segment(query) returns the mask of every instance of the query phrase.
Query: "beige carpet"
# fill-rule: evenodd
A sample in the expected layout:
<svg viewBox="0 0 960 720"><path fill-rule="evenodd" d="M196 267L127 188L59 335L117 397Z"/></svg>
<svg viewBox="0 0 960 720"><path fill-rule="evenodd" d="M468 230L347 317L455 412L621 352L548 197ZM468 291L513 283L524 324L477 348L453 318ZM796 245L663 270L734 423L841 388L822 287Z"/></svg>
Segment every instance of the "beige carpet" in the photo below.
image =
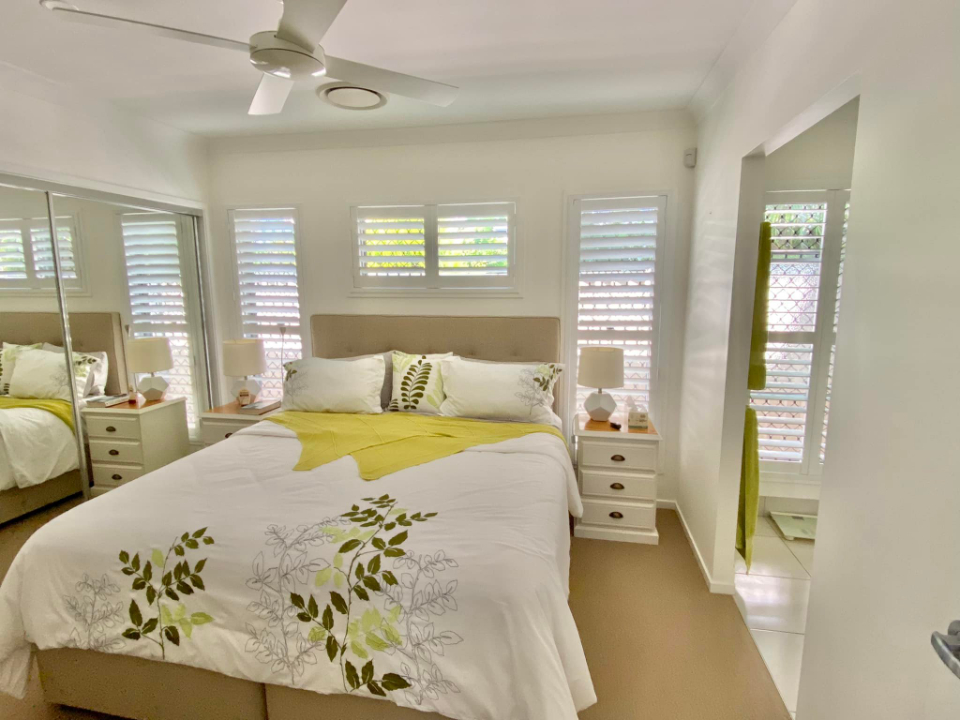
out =
<svg viewBox="0 0 960 720"><path fill-rule="evenodd" d="M731 598L708 593L675 512L660 511L657 518L662 540L656 547L577 539L572 544L571 603L596 688L599 703L580 714L583 720L789 720L789 715ZM21 702L0 694L0 717L4 720L101 720L109 716L44 704L35 672L27 698ZM4 575L21 545L40 526L78 502L72 499L0 528L0 578Z"/></svg>

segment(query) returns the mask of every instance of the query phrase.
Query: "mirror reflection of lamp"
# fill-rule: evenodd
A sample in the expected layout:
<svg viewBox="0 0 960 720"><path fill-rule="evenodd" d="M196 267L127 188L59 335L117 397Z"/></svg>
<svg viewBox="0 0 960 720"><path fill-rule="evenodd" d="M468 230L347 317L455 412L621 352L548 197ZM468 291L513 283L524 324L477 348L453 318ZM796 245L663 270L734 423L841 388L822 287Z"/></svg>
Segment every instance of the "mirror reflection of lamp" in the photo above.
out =
<svg viewBox="0 0 960 720"><path fill-rule="evenodd" d="M250 377L264 374L267 370L267 366L263 341L259 339L242 339L223 341L223 371L226 376L238 378L231 388L231 392L235 395L238 403L242 406L255 402L257 397L261 391L261 385Z"/></svg>
<svg viewBox="0 0 960 720"><path fill-rule="evenodd" d="M168 338L162 337L134 338L128 341L127 352L127 358L130 369L136 374L149 374L141 378L137 386L137 391L148 401L158 401L164 399L168 384L164 378L155 373L173 369L173 360Z"/></svg>

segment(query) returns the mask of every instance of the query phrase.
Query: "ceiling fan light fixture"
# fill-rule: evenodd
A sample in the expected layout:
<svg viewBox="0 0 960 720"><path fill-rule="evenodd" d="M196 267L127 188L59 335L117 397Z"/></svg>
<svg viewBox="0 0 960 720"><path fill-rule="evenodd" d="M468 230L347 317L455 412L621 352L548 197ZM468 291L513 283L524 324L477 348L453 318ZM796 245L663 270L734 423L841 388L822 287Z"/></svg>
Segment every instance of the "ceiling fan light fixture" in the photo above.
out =
<svg viewBox="0 0 960 720"><path fill-rule="evenodd" d="M250 61L259 71L286 79L295 80L323 76L326 72L325 60L322 49L318 46L313 53L293 43L279 39L274 32L262 32L252 36L250 40Z"/></svg>
<svg viewBox="0 0 960 720"><path fill-rule="evenodd" d="M40 5L47 10L57 10L59 9L76 10L79 9L74 5L64 0L40 0Z"/></svg>
<svg viewBox="0 0 960 720"><path fill-rule="evenodd" d="M366 88L345 84L337 84L318 88L318 95L328 103L338 108L350 110L376 110L386 104L388 98L385 94Z"/></svg>

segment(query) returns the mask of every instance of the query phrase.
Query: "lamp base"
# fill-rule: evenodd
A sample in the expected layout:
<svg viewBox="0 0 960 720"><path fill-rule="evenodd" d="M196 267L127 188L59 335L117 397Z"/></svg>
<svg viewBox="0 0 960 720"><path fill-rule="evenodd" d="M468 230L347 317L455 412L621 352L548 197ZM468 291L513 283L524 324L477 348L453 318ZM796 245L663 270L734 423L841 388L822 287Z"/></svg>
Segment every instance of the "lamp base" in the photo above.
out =
<svg viewBox="0 0 960 720"><path fill-rule="evenodd" d="M592 392L586 399L584 403L584 408L591 419L595 421L602 422L608 421L615 411L617 407L616 400L609 394L601 392Z"/></svg>
<svg viewBox="0 0 960 720"><path fill-rule="evenodd" d="M257 397L261 391L261 385L253 379L246 378L239 379L231 386L231 391L239 403L239 396L244 389L249 393L249 402L252 403L256 401Z"/></svg>
<svg viewBox="0 0 960 720"><path fill-rule="evenodd" d="M146 401L150 402L163 400L167 389L169 385L165 379L159 376L153 375L143 377L139 382L137 389Z"/></svg>

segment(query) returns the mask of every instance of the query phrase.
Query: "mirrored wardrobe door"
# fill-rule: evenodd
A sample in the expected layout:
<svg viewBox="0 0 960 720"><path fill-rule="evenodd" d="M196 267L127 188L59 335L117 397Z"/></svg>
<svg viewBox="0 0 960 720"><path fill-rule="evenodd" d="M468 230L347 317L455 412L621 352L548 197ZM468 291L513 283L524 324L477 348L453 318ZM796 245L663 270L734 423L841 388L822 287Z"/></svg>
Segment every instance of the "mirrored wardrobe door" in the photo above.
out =
<svg viewBox="0 0 960 720"><path fill-rule="evenodd" d="M57 220L58 249L53 246L47 194L38 190L0 184L0 524L85 490L84 458L77 433L77 389L71 379L77 364L68 361L57 279L57 249L61 250L65 283L75 283L78 278L72 245L75 227Z"/></svg>
<svg viewBox="0 0 960 720"><path fill-rule="evenodd" d="M189 436L198 432L198 416L206 407L206 369L199 301L199 284L194 262L196 251L192 217L74 196L55 198L56 214L80 229L79 241L74 248L79 276L76 288L67 295L75 351L103 357L104 378L86 388L82 411L85 441L89 454L94 497L131 482L189 453Z"/></svg>

